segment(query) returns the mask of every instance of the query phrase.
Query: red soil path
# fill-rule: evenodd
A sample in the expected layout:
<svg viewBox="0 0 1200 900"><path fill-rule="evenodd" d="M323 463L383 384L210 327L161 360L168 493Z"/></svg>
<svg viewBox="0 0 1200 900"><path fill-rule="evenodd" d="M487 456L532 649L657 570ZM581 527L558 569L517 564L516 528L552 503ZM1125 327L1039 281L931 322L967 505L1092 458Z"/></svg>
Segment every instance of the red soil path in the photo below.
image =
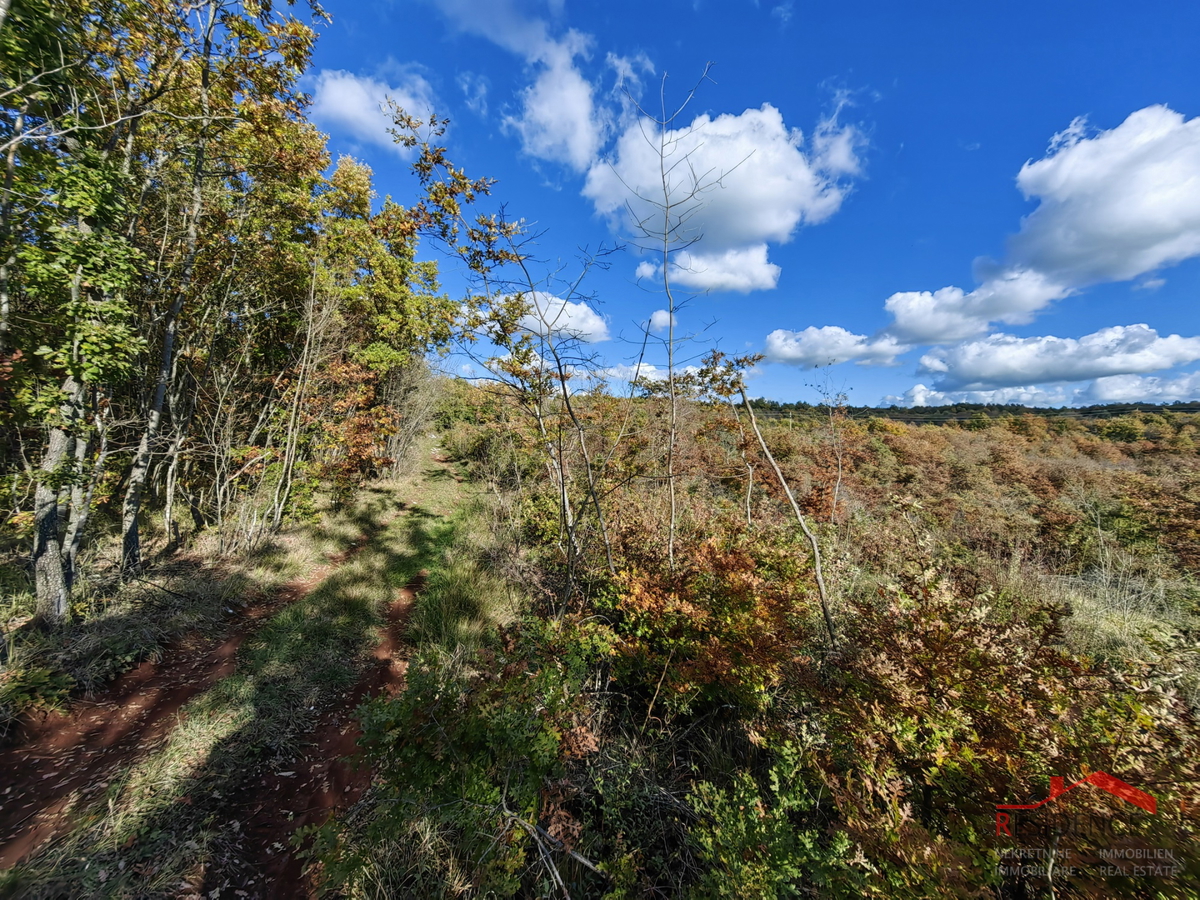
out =
<svg viewBox="0 0 1200 900"><path fill-rule="evenodd" d="M234 671L237 650L262 622L280 608L304 596L365 544L365 537L302 580L287 583L273 595L242 610L235 626L218 643L190 634L164 652L158 660L147 660L90 699L75 702L68 711L50 713L39 721L25 721L8 745L0 749L0 869L10 867L70 827L67 812L74 798L96 794L107 788L110 779L161 744L174 728L183 705Z"/></svg>
<svg viewBox="0 0 1200 900"><path fill-rule="evenodd" d="M266 773L256 785L247 786L248 794L230 815L244 823L236 842L224 848L207 868L199 895L208 896L214 888L224 897L228 888L239 889L238 897L292 899L316 896L316 885L290 842L301 827L323 824L331 815L355 805L371 783L372 771L356 765L360 732L353 715L356 708L369 698L384 695L395 696L403 690L408 660L402 634L415 596L424 586L428 573L423 572L399 593L387 611L388 624L383 639L373 652L374 660L342 703L324 712L310 736L304 752L281 772Z"/></svg>

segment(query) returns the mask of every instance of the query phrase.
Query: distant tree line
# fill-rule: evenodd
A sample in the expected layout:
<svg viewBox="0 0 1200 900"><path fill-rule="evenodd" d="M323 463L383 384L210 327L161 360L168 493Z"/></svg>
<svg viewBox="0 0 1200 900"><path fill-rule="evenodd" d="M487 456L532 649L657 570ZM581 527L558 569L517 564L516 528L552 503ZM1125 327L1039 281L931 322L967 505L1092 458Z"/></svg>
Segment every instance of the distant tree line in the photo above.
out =
<svg viewBox="0 0 1200 900"><path fill-rule="evenodd" d="M845 405L840 407L850 418L863 419L875 417L915 424L927 423L964 422L982 419L1000 419L1030 415L1049 418L1090 419L1106 419L1129 415L1175 413L1200 413L1200 402L1179 401L1169 404L1136 403L1118 404L1099 404L1082 407L1036 407L1017 404L992 404L958 403L941 406L879 407ZM756 397L750 401L759 414L771 418L826 418L830 407L824 403L812 404L803 401L783 402Z"/></svg>

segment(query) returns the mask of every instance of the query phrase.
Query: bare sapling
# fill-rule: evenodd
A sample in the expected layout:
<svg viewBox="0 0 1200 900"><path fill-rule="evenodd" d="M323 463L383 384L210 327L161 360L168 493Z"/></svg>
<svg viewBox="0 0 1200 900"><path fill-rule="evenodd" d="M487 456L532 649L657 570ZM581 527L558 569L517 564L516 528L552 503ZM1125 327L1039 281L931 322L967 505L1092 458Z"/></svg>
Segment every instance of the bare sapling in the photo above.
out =
<svg viewBox="0 0 1200 900"><path fill-rule="evenodd" d="M709 382L710 390L719 396L729 398L735 393L740 397L741 403L762 453L773 471L780 486L788 500L797 521L811 548L815 578L824 620L832 649L836 650L838 645L827 589L824 578L821 552L819 542L802 511L786 478L770 450L759 426L752 406L746 392L742 372L760 360L762 356L752 356L726 360L725 355L716 350L706 358L704 372Z"/></svg>

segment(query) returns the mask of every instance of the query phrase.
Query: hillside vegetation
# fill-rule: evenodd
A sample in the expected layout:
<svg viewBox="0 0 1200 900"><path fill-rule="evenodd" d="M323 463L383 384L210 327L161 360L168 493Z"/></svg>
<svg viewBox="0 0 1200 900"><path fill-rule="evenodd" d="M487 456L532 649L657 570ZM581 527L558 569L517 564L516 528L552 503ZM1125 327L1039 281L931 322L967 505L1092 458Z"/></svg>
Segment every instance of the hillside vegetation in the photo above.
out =
<svg viewBox="0 0 1200 900"><path fill-rule="evenodd" d="M483 643L428 646L414 663L405 697L368 706L365 717L369 753L379 771L376 793L351 821L327 827L323 856L328 877L354 896L532 896L921 897L1192 897L1185 866L1196 865L1196 724L1200 687L1195 533L1198 469L1192 415L1131 416L1087 425L1024 415L982 429L849 420L835 407L800 421L763 427L766 443L817 536L836 645L823 618L811 550L745 417L722 403L688 402L681 411L679 518L674 567L668 563L669 503L657 471L667 439L666 398L575 397L580 442L564 465L580 512L568 526L556 466L545 465L540 431L514 395L464 387L443 410L447 444L513 513L511 548L494 566L527 587L529 615ZM1006 875L1001 855L1012 847L1051 848L1076 865L1109 847L1161 848L1182 867L1159 878ZM1035 802L1049 795L1051 775L1076 781L1093 771L1106 771L1157 796L1158 813L1133 815L1102 791L1077 791L1052 814L1028 816L1018 841L996 833L996 804ZM604 521L588 516L585 440ZM1069 827L1080 821L1107 823L1102 834ZM605 539L617 566L607 569Z"/></svg>

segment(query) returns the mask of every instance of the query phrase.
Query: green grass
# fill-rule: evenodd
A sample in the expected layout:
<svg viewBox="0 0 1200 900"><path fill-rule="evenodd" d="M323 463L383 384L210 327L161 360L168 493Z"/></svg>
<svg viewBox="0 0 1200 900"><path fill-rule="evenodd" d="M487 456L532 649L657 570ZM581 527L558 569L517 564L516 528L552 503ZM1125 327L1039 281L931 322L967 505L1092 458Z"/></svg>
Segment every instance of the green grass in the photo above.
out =
<svg viewBox="0 0 1200 900"><path fill-rule="evenodd" d="M407 633L414 646L410 671L430 676L435 684L450 686L462 683L462 671L476 663L476 651L495 639L498 628L516 620L523 598L512 590L513 579L506 576L519 557L510 537L503 507L480 495L459 505L452 515L424 532L425 548L434 559L425 589L416 597ZM441 830L419 814L398 824L387 788L376 785L350 811L319 830L315 857L325 863L329 874L331 839L336 843L339 860L354 859L356 866L336 896L370 897L433 896L466 896L469 892L472 874L460 870ZM432 483L445 486L447 479L438 476ZM419 883L422 894L412 893ZM393 702L404 703L409 694Z"/></svg>
<svg viewBox="0 0 1200 900"><path fill-rule="evenodd" d="M23 710L46 706L60 706L68 694L89 694L147 658L157 658L168 644L189 633L216 635L226 631L231 615L254 601L269 597L290 580L304 577L332 556L349 548L373 513L360 507L281 534L240 559L215 559L201 540L194 553L159 564L142 577L122 584L110 576L99 576L76 587L70 621L48 631L18 627L10 633L12 655L0 680L0 739ZM0 608L0 621L24 623L33 615L33 598L27 591L13 590ZM39 694L29 688L44 681L48 688Z"/></svg>
<svg viewBox="0 0 1200 900"><path fill-rule="evenodd" d="M512 621L517 613L519 601L510 588L485 562L481 547L488 538L482 525L484 509L477 502L461 510L438 537L442 558L430 576L425 590L418 596L410 621L410 637L419 648L438 651L449 656L469 656L480 646L480 642L500 625Z"/></svg>

